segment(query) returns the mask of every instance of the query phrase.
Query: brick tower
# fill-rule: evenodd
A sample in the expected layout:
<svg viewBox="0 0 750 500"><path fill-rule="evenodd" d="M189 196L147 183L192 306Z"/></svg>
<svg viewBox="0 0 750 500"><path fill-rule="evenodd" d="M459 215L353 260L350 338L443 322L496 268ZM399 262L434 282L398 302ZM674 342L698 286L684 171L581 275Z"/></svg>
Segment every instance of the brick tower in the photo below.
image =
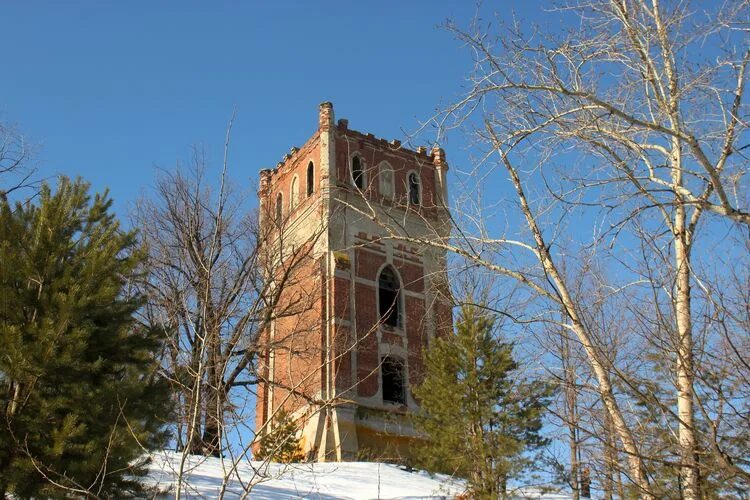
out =
<svg viewBox="0 0 750 500"><path fill-rule="evenodd" d="M271 328L264 333L267 349L258 366L261 377L256 406L256 427L261 435L273 425L275 415L282 407L299 425L303 450L313 460L392 459L409 454L409 444L417 437L405 414L418 407L409 387L419 382L422 372L422 352L432 338L452 328L451 310L445 294L446 253L410 240L443 238L447 237L446 182L447 162L440 148L408 150L397 141L389 141L349 129L347 119L335 122L332 103L320 104L318 129L302 148L293 148L275 168L262 170L260 187L261 227L269 236L262 243L274 282L281 283Z"/></svg>

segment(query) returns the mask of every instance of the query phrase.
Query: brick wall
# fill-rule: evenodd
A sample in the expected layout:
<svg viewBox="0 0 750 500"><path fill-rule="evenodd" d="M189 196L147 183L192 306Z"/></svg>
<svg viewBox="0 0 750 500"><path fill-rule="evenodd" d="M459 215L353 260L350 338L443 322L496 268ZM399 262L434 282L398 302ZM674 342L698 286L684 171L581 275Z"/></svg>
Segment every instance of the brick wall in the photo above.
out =
<svg viewBox="0 0 750 500"><path fill-rule="evenodd" d="M294 218L296 212L301 212L310 203L320 195L320 183L321 177L320 164L320 145L319 134L315 133L301 149L293 148L290 153L284 156L274 169L267 169L262 171L259 195L262 214L267 218L275 216L275 211L277 195L281 192L283 203L283 219L289 219ZM310 162L313 162L314 186L313 196L307 197L307 169ZM290 210L291 185L295 175L298 180L298 200L294 210Z"/></svg>
<svg viewBox="0 0 750 500"><path fill-rule="evenodd" d="M390 206L406 206L408 202L408 176L412 171L419 176L421 191L421 207L410 206L429 218L439 217L439 196L433 156L424 152L417 152L402 148L384 140L339 126L336 135L336 175L338 186L356 192L352 184L350 169L351 160L355 155L359 157L365 173L366 186L363 193L367 199ZM394 196L390 198L382 196L379 188L380 168L387 164L393 172L393 182Z"/></svg>

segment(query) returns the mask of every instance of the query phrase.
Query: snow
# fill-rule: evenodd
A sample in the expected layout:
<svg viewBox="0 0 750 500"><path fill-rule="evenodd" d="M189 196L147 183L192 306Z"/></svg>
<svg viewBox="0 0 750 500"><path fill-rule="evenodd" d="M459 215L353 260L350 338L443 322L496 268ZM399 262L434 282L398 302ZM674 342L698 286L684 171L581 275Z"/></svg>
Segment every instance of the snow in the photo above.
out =
<svg viewBox="0 0 750 500"><path fill-rule="evenodd" d="M235 473L231 473L232 461L225 459L190 456L186 461L183 486L184 498L217 498L221 490L223 477L230 476L224 498L241 498L244 494L243 484L253 484L249 498L260 499L312 498L317 499L383 499L452 498L464 492L464 484L447 476L439 475L430 475L425 472L409 472L398 466L389 464L357 462L301 464L267 464L245 461L240 463ZM153 457L148 483L156 486L161 490L173 495L181 459L180 453L164 452Z"/></svg>
<svg viewBox="0 0 750 500"><path fill-rule="evenodd" d="M327 500L332 499L405 499L453 498L465 492L465 484L460 480L443 475L431 475L422 471L408 471L399 466L384 463L362 462L285 464L242 461L232 472L232 462L227 459L188 456L185 463L181 498L219 498L224 477L228 477L224 498L233 499L242 498L245 494L245 487L251 486L248 499L295 499L299 498ZM174 495L182 455L174 452L162 452L152 456L153 460L147 482L155 486L167 496ZM511 499L569 500L571 496L551 493L542 493L539 488L526 487L512 492Z"/></svg>

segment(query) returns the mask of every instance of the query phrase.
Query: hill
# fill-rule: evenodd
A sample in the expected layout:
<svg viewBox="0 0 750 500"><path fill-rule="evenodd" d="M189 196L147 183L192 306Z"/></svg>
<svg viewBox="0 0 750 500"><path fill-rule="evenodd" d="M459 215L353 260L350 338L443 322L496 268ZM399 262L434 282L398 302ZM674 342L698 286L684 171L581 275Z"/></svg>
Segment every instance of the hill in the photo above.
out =
<svg viewBox="0 0 750 500"><path fill-rule="evenodd" d="M252 486L248 498L257 499L302 498L329 499L380 499L453 498L465 491L463 482L444 475L431 475L422 471L409 471L402 467L390 464L366 462L281 464L244 461L233 471L231 461L226 459L191 456L186 459L183 488L186 498L215 498L220 495L224 477L231 478L226 483L225 498L242 498L248 486ZM174 486L182 455L174 452L165 452L154 456L148 481L166 494L174 494ZM557 495L541 495L537 489L526 489L517 497L550 500L563 500L569 497Z"/></svg>

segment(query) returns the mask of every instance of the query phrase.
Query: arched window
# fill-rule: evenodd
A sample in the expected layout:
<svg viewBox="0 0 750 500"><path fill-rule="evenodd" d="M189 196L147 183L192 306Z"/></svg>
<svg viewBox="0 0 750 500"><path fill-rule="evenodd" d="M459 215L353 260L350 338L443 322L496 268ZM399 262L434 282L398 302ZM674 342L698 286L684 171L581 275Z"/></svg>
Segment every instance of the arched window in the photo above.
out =
<svg viewBox="0 0 750 500"><path fill-rule="evenodd" d="M275 217L276 222L279 226L282 222L283 210L283 197L281 193L278 193L276 198Z"/></svg>
<svg viewBox="0 0 750 500"><path fill-rule="evenodd" d="M365 186L365 176L361 160L359 156L353 156L351 163L351 170L352 180L354 184L359 190L363 190Z"/></svg>
<svg viewBox="0 0 750 500"><path fill-rule="evenodd" d="M419 205L421 200L421 189L419 178L416 173L413 172L408 175L408 181L409 203L413 205Z"/></svg>
<svg viewBox="0 0 750 500"><path fill-rule="evenodd" d="M314 191L314 165L312 161L308 165L307 169L306 188L306 194L308 197L312 195Z"/></svg>
<svg viewBox="0 0 750 500"><path fill-rule="evenodd" d="M386 402L401 404L406 404L405 377L404 363L400 359L390 356L385 356L381 358L381 370L382 392L383 401Z"/></svg>
<svg viewBox="0 0 750 500"><path fill-rule="evenodd" d="M298 178L299 177L295 176L292 181L290 191L290 211L295 209L295 208L298 203L299 197L299 187Z"/></svg>
<svg viewBox="0 0 750 500"><path fill-rule="evenodd" d="M388 198L394 198L394 173L389 164L384 162L379 165L379 187L381 196Z"/></svg>
<svg viewBox="0 0 750 500"><path fill-rule="evenodd" d="M382 324L394 327L401 327L400 294L401 285L397 276L392 267L388 266L381 271L378 282L379 290L379 314Z"/></svg>

